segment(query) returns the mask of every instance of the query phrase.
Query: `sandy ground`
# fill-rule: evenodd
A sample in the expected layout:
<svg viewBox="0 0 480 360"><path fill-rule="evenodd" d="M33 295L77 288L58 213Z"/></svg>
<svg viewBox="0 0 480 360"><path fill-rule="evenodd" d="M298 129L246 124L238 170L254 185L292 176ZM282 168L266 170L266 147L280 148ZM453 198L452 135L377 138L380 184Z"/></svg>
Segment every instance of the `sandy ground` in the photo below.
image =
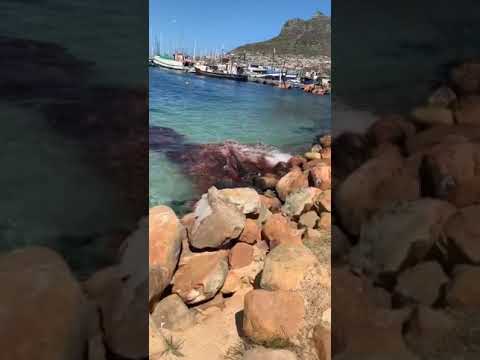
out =
<svg viewBox="0 0 480 360"><path fill-rule="evenodd" d="M199 323L196 325L182 332L162 331L163 335L170 339L171 335L175 341L182 344L179 352L184 356L176 357L172 355L165 356L160 359L174 359L176 358L186 360L224 360L226 354L230 348L234 347L240 343L241 339L238 334L236 318L241 317L241 312L243 309L243 302L245 294L252 289L246 288L237 292L230 298L225 299L225 307L211 307L198 315Z"/></svg>

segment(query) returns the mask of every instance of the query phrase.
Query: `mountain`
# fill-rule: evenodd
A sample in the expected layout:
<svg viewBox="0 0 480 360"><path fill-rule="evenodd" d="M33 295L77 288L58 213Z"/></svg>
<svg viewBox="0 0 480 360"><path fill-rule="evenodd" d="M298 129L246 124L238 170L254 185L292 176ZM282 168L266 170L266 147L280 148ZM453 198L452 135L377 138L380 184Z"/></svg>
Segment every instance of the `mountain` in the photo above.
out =
<svg viewBox="0 0 480 360"><path fill-rule="evenodd" d="M315 57L330 57L331 51L331 21L330 17L325 15L318 11L310 20L297 19L292 19L287 21L283 26L280 33L277 37L266 41L249 44L241 46L231 51L237 55L245 54L248 55L256 55L271 56L275 48L276 55L285 56L298 56L306 58Z"/></svg>

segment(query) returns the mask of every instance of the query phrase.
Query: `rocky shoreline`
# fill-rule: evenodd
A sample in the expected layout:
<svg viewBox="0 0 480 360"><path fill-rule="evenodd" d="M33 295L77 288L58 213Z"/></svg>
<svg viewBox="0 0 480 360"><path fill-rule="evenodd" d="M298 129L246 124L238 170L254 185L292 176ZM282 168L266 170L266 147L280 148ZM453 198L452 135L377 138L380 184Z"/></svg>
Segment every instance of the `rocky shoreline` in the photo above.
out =
<svg viewBox="0 0 480 360"><path fill-rule="evenodd" d="M332 236L332 290L334 326L332 336L332 355L339 359L379 358L400 359L475 359L479 354L477 330L480 324L480 289L478 285L480 228L476 220L480 211L480 63L471 62L452 67L450 74L425 102L405 116L392 115L381 118L370 126L365 133L345 133L335 138L333 146L334 202Z"/></svg>
<svg viewBox="0 0 480 360"><path fill-rule="evenodd" d="M250 188L210 188L195 205L194 211L180 218L167 206L151 207L148 218L141 219L137 229L121 242L113 264L99 270L84 281L80 281L60 254L45 247L34 246L18 249L0 256L0 275L3 285L3 305L10 309L23 309L1 320L9 332L3 332L0 340L5 356L15 359L22 351L22 358L91 360L120 359L257 359L327 359L330 352L330 279L331 163L330 136L324 136L303 156L292 157L284 166L282 175L266 174L255 179L257 190Z"/></svg>
<svg viewBox="0 0 480 360"><path fill-rule="evenodd" d="M265 174L254 179L258 192L251 187L218 189L212 186L196 204L193 211L179 219L169 207L161 206L150 209L149 221L150 341L150 359L156 359L180 356L186 359L327 359L330 352L330 239L331 137L324 136L303 156L292 157L286 165L287 172L281 176Z"/></svg>

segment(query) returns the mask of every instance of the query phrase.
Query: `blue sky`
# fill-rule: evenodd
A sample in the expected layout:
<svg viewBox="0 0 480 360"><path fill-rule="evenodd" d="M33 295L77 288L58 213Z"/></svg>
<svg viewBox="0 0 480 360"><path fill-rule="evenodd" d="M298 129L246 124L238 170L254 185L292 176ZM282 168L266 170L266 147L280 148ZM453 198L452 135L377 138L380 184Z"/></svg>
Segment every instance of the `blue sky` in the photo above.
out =
<svg viewBox="0 0 480 360"><path fill-rule="evenodd" d="M223 48L227 51L243 44L265 40L277 36L285 20L293 18L310 18L316 11L320 11L327 15L331 16L331 0L245 0L241 1L217 0L150 0L150 46L152 46L155 35L158 41L162 40L162 50L166 51L175 48L193 49L194 42L197 41L197 52Z"/></svg>

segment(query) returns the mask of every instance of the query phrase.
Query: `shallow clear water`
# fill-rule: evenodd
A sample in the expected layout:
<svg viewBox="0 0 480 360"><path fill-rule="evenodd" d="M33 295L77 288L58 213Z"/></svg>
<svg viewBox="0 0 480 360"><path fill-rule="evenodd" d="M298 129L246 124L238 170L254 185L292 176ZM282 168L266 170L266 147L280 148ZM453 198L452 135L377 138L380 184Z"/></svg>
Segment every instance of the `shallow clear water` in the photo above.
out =
<svg viewBox="0 0 480 360"><path fill-rule="evenodd" d="M185 136L188 143L217 143L232 140L245 144L254 144L261 143L275 146L280 150L292 153L298 151L311 143L315 135L327 131L330 126L330 97L315 96L296 90L287 91L263 85L200 77L193 74L187 74L156 68L150 68L150 125L168 127ZM170 163L162 153L150 151L150 206L191 199L194 195L190 181L182 173L177 164Z"/></svg>

